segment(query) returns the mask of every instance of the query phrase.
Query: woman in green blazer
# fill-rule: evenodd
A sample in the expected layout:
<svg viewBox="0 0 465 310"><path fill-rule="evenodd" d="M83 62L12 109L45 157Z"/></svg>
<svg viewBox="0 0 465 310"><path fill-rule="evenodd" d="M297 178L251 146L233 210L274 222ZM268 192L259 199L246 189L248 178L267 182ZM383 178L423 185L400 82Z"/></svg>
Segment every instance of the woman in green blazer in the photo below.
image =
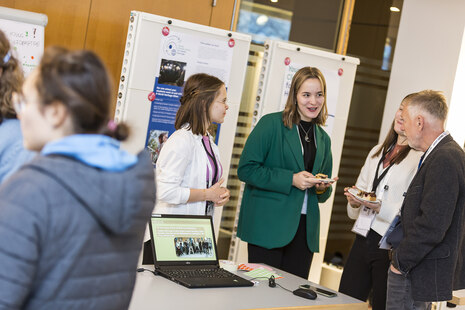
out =
<svg viewBox="0 0 465 310"><path fill-rule="evenodd" d="M246 184L240 211L237 235L244 241L248 242L248 254L249 262L264 263L307 279L314 252L319 252L319 227L320 219L318 203L326 201L331 194L331 183L322 182L314 176L319 173L330 176L332 172L332 159L330 138L320 126L324 124L328 115L326 101L326 85L324 77L317 68L304 67L294 75L284 111L263 116L249 136L241 156L238 169L238 178Z"/></svg>

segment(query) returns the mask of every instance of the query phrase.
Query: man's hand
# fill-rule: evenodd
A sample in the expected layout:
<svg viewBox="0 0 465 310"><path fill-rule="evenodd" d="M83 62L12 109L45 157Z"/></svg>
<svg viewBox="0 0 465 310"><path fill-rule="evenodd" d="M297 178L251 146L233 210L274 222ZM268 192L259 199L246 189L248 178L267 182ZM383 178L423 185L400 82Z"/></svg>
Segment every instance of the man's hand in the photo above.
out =
<svg viewBox="0 0 465 310"><path fill-rule="evenodd" d="M390 269L393 273L398 274L403 274L398 270L391 264L390 267Z"/></svg>

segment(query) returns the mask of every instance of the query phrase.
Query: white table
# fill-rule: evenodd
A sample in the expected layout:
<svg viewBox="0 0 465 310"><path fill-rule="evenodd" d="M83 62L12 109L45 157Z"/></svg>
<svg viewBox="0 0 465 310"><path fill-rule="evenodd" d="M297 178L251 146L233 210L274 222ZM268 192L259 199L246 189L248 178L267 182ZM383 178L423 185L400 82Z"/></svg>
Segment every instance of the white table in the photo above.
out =
<svg viewBox="0 0 465 310"><path fill-rule="evenodd" d="M290 309L295 310L312 309L333 309L356 310L369 309L366 303L340 293L336 297L330 298L319 295L315 300L306 299L295 295L277 286L273 288L269 287L267 279L260 279L258 284L252 287L232 288L212 288L190 289L175 283L160 276L154 276L150 271L138 273L133 295L129 309L136 310L160 309L164 310L177 309L181 310L214 309L228 310L247 309ZM318 286L308 281L280 270L274 271L284 277L275 281L292 292L302 284L310 284L314 286ZM144 268L153 269L152 265ZM243 275L239 270L238 274Z"/></svg>

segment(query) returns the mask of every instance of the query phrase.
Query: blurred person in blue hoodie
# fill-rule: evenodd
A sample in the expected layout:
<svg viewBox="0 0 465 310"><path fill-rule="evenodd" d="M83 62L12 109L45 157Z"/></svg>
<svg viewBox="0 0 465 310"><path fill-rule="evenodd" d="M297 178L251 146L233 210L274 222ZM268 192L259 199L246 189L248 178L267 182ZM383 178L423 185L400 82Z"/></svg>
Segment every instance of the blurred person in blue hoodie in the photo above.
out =
<svg viewBox="0 0 465 310"><path fill-rule="evenodd" d="M149 154L145 151L135 156L119 149L119 142L128 137L128 128L123 124L116 124L110 118L111 87L107 72L100 59L91 51L70 51L57 47L47 49L38 68L29 75L24 84L20 95L15 98L15 108L20 118L25 148L41 153L25 165L0 186L0 309L99 309L128 309L135 281L137 263L145 227L154 205L155 197L154 175Z"/></svg>

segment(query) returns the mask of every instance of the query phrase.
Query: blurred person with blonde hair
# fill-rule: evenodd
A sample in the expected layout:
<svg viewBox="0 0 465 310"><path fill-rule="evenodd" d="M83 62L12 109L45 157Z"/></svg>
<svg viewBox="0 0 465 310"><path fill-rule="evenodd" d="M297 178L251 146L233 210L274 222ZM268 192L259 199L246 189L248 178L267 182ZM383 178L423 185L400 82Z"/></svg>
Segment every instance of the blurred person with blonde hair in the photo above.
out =
<svg viewBox="0 0 465 310"><path fill-rule="evenodd" d="M20 124L13 105L13 93L20 91L23 80L23 73L19 62L12 54L11 45L4 32L0 31L0 138L0 184L10 175L14 172L25 162L31 159L35 154L26 150L23 146Z"/></svg>

